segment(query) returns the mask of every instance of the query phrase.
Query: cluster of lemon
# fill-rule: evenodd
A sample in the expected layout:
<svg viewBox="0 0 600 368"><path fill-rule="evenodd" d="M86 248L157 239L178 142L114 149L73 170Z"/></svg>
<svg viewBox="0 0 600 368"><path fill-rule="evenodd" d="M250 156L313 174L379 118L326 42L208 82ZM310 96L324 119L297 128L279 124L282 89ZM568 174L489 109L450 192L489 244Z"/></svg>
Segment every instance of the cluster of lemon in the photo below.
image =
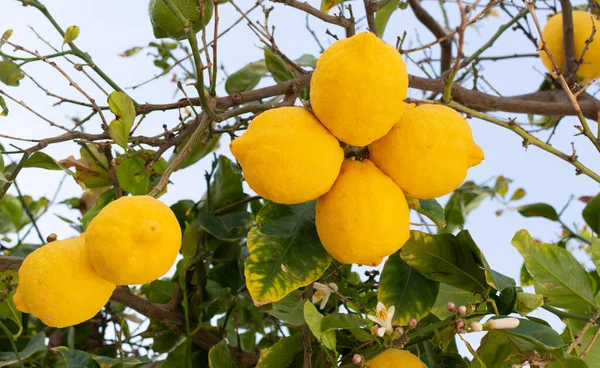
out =
<svg viewBox="0 0 600 368"><path fill-rule="evenodd" d="M407 105L408 77L405 64L397 50L370 33L362 33L336 42L321 55L311 79L310 100L314 115L302 107L282 107L265 112L254 119L245 133L231 143L230 150L241 164L246 182L256 193L271 201L284 204L297 204L318 198L316 209L316 225L321 242L330 254L340 262L376 266L386 256L398 250L409 237L409 210L405 195L421 199L438 197L454 191L465 179L468 168L480 163L484 157L482 150L474 143L469 125L457 111L441 105ZM339 140L350 146L368 146L369 159L345 159Z"/></svg>
<svg viewBox="0 0 600 368"><path fill-rule="evenodd" d="M181 231L176 217L168 206L150 196L121 197L108 204L91 222L86 232L79 237L51 242L28 255L19 270L19 283L13 300L17 310L34 315L47 325L54 327L64 327L80 323L95 316L109 299L117 285L141 284L150 282L165 274L174 263L181 245Z"/></svg>

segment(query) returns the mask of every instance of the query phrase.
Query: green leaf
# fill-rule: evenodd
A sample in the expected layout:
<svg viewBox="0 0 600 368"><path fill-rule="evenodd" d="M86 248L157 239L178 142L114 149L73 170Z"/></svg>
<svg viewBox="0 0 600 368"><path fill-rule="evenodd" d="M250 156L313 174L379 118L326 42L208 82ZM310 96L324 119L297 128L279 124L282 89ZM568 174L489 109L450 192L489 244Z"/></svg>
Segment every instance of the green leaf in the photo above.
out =
<svg viewBox="0 0 600 368"><path fill-rule="evenodd" d="M13 30L11 29L9 29L5 31L0 38L0 47L12 36L13 32Z"/></svg>
<svg viewBox="0 0 600 368"><path fill-rule="evenodd" d="M211 201L210 206L207 206L208 199L206 195L202 198L201 202L203 203L202 209L206 211L210 211L221 208L227 205L238 201L246 197L243 191L242 179L239 172L230 159L224 156L219 156L217 160L217 165L212 182L209 187L210 199Z"/></svg>
<svg viewBox="0 0 600 368"><path fill-rule="evenodd" d="M466 182L452 194L445 207L445 216L447 225L442 232L451 233L460 228L465 224L466 218L470 212L478 206L485 199L491 196L495 192L487 187L478 186L472 182Z"/></svg>
<svg viewBox="0 0 600 368"><path fill-rule="evenodd" d="M322 344L328 349L333 351L336 347L336 339L335 330L331 329L326 331L322 329L322 324L324 317L309 300L304 303L304 316L306 324L308 325L311 331L318 341Z"/></svg>
<svg viewBox="0 0 600 368"><path fill-rule="evenodd" d="M520 281L521 287L530 286L534 285L533 284L533 279L526 266L524 262L521 268L520 275Z"/></svg>
<svg viewBox="0 0 600 368"><path fill-rule="evenodd" d="M567 325L563 334L563 339L567 345L571 342L571 337L569 330L575 335L581 331L586 324L586 321L581 321L572 319L568 319L564 321ZM596 341L588 352L583 359L589 366L595 368L600 360L600 345ZM592 342L597 328L589 328L583 336L581 343L582 348L576 347L575 351L581 353L583 348L588 346Z"/></svg>
<svg viewBox="0 0 600 368"><path fill-rule="evenodd" d="M114 92L109 95L108 102L111 112L117 117L109 125L109 136L118 144L125 149L127 149L128 138L136 115L135 107L132 99L128 95L123 92Z"/></svg>
<svg viewBox="0 0 600 368"><path fill-rule="evenodd" d="M76 172L75 177L77 181L84 184L86 188L100 188L108 186L112 184L108 174L108 163L104 154L100 152L97 146L93 144L83 144L80 150L81 159L77 160L72 157L60 161L60 164L64 167L76 167Z"/></svg>
<svg viewBox="0 0 600 368"><path fill-rule="evenodd" d="M429 199L425 200L415 199L409 199L409 206L421 214L425 216L431 220L441 229L446 226L446 221L443 207L439 203L436 199Z"/></svg>
<svg viewBox="0 0 600 368"><path fill-rule="evenodd" d="M600 238L593 237L592 239L591 237L591 254L592 260L593 262L596 267L596 271L600 276Z"/></svg>
<svg viewBox="0 0 600 368"><path fill-rule="evenodd" d="M256 368L289 368L297 356L303 353L303 346L300 332L289 337L284 337L268 348L262 351L258 362Z"/></svg>
<svg viewBox="0 0 600 368"><path fill-rule="evenodd" d="M63 45L74 41L79 36L80 32L80 27L78 26L69 26L66 31L65 34L64 38Z"/></svg>
<svg viewBox="0 0 600 368"><path fill-rule="evenodd" d="M267 312L271 315L279 319L288 324L295 325L302 325L304 322L304 316L303 311L304 305L304 301L302 297L302 292L299 290L295 290L279 301L273 303L273 308Z"/></svg>
<svg viewBox="0 0 600 368"><path fill-rule="evenodd" d="M537 243L526 230L520 230L514 236L511 243L525 259L525 265L532 276L536 293L547 297L546 304L568 309L581 309L582 305L588 304L594 308L597 308L589 279L583 267L573 256L570 252L563 248L549 244Z"/></svg>
<svg viewBox="0 0 600 368"><path fill-rule="evenodd" d="M19 356L21 360L25 360L33 355L38 352L46 350L45 341L46 336L44 332L40 332L35 334L27 344L24 349L19 352ZM15 352L2 352L0 355L0 367L10 366L14 367L18 362Z"/></svg>
<svg viewBox="0 0 600 368"><path fill-rule="evenodd" d="M265 46L264 51L265 63L267 68L271 74L274 80L278 83L286 81L295 78L296 74L289 68L282 58L277 55L269 48Z"/></svg>
<svg viewBox="0 0 600 368"><path fill-rule="evenodd" d="M246 65L243 68L232 74L227 79L225 85L225 89L228 94L239 93L251 90L256 87L262 78L268 71L264 60L260 60Z"/></svg>
<svg viewBox="0 0 600 368"><path fill-rule="evenodd" d="M186 168L194 164L203 158L208 154L214 151L219 147L220 135L216 135L212 137L212 138L205 142L199 140L192 146L191 150L177 168L179 170ZM183 148L189 139L188 137L180 143L179 147ZM177 154L177 152L175 152L170 159L169 162L173 161Z"/></svg>
<svg viewBox="0 0 600 368"><path fill-rule="evenodd" d="M102 368L111 368L115 367L122 368L130 368L146 366L150 363L149 358L143 357L140 359L134 356L127 357L121 363L121 359L117 358L113 358L102 356L92 355L92 359Z"/></svg>
<svg viewBox="0 0 600 368"><path fill-rule="evenodd" d="M382 8L376 11L375 15L375 19L376 29L379 37L383 37L388 22L393 12L398 9L399 4L401 0L392 0Z"/></svg>
<svg viewBox="0 0 600 368"><path fill-rule="evenodd" d="M42 152L36 152L28 158L23 167L32 168L40 168L50 170L63 170L69 173L69 174L74 175L70 171L66 170L61 164L50 156Z"/></svg>
<svg viewBox="0 0 600 368"><path fill-rule="evenodd" d="M140 52L144 48L136 46L128 49L119 54L119 56L124 57L130 57Z"/></svg>
<svg viewBox="0 0 600 368"><path fill-rule="evenodd" d="M585 221L596 234L600 234L600 194L598 194L588 202L584 209L582 213L583 218Z"/></svg>
<svg viewBox="0 0 600 368"><path fill-rule="evenodd" d="M212 213L204 212L200 212L198 215L198 222L201 227L209 233L219 239L226 240L233 240L242 239L246 237L252 217L250 213L246 212L239 212L227 213L219 216Z"/></svg>
<svg viewBox="0 0 600 368"><path fill-rule="evenodd" d="M21 80L25 77L23 73L17 64L11 61L0 61L0 81L8 86L19 86Z"/></svg>
<svg viewBox="0 0 600 368"><path fill-rule="evenodd" d="M0 116L7 116L9 112L9 110L6 104L5 100L1 95L0 98L0 108L1 108L0 112Z"/></svg>
<svg viewBox="0 0 600 368"><path fill-rule="evenodd" d="M309 284L322 276L331 262L331 258L321 244L315 226L315 201L289 206L267 202L257 216L256 220L257 226L251 229L248 234L247 244L249 255L245 262L246 285L256 305L261 305L280 300L292 291L298 288Z"/></svg>
<svg viewBox="0 0 600 368"><path fill-rule="evenodd" d="M510 180L501 175L496 178L495 189L497 194L498 193L503 199L508 191Z"/></svg>
<svg viewBox="0 0 600 368"><path fill-rule="evenodd" d="M526 191L524 189L520 188L518 188L513 194L510 199L512 201L518 200L522 198L526 195Z"/></svg>
<svg viewBox="0 0 600 368"><path fill-rule="evenodd" d="M517 286L515 280L491 269L483 254L470 235L468 231L464 230L457 234L456 239L462 244L466 244L470 247L478 261L484 268L487 284L499 291L503 291L505 288Z"/></svg>
<svg viewBox="0 0 600 368"><path fill-rule="evenodd" d="M68 368L93 368L97 367L96 363L95 363L90 354L84 351L77 350L66 348L68 347L60 346L53 349L58 351L63 357Z"/></svg>
<svg viewBox="0 0 600 368"><path fill-rule="evenodd" d="M417 270L425 277L431 280L445 283L466 290L476 292L483 292L489 289L484 270L478 262L469 245L461 243L451 234L430 235L419 231L411 231L411 236L400 251L401 258L409 265Z"/></svg>
<svg viewBox="0 0 600 368"><path fill-rule="evenodd" d="M154 303L163 304L169 301L173 294L175 286L175 282L168 280L163 280L159 279L143 285L141 291L146 296L148 300Z"/></svg>
<svg viewBox="0 0 600 368"><path fill-rule="evenodd" d="M410 319L415 318L419 320L429 314L430 311L436 300L439 289L439 283L428 279L424 277L415 269L402 260L398 253L393 253L387 260L383 268L379 282L378 296L378 300L387 306L395 306L395 311L393 322L399 325L406 325Z"/></svg>
<svg viewBox="0 0 600 368"><path fill-rule="evenodd" d="M348 0L321 0L321 4L320 9L322 12L327 12L332 8Z"/></svg>
<svg viewBox="0 0 600 368"><path fill-rule="evenodd" d="M439 291L435 303L431 309L431 313L441 319L451 316L453 313L449 312L446 306L448 302L452 301L458 306L463 305L467 306L476 302L481 301L481 297L477 294L454 287L447 284L441 283L439 287Z"/></svg>
<svg viewBox="0 0 600 368"><path fill-rule="evenodd" d="M520 292L517 293L517 297L514 308L515 312L519 313L521 316L525 316L534 310L540 307L544 304L543 296L541 295Z"/></svg>
<svg viewBox="0 0 600 368"><path fill-rule="evenodd" d="M238 368L230 353L228 346L227 341L223 339L217 344L212 347L209 351L209 368Z"/></svg>
<svg viewBox="0 0 600 368"><path fill-rule="evenodd" d="M312 69L316 68L317 59L315 56L308 54L304 54L299 58L294 61L300 66L304 66L314 68Z"/></svg>
<svg viewBox="0 0 600 368"><path fill-rule="evenodd" d="M6 194L0 201L0 233L6 233L19 231L27 224L31 223L31 219L24 209L24 204L25 204L35 219L41 212L45 210L49 202L44 196L35 201L30 195L24 195L21 199L8 194Z"/></svg>
<svg viewBox="0 0 600 368"><path fill-rule="evenodd" d="M149 193L159 180L161 176L165 171L168 165L166 161L162 157L149 168L145 168L147 163L153 159L155 152L151 150L142 150L134 152L129 152L119 158L120 162L116 169L118 179L122 189L134 195L145 195Z"/></svg>
<svg viewBox="0 0 600 368"><path fill-rule="evenodd" d="M559 219L558 215L555 209L551 205L544 203L535 203L518 207L517 210L522 216L527 217L543 217L548 219L552 221L558 221Z"/></svg>
<svg viewBox="0 0 600 368"><path fill-rule="evenodd" d="M87 229L88 225L99 212L107 205L115 199L115 193L112 188L103 192L98 198L93 208L92 208L82 216L81 221L83 230Z"/></svg>

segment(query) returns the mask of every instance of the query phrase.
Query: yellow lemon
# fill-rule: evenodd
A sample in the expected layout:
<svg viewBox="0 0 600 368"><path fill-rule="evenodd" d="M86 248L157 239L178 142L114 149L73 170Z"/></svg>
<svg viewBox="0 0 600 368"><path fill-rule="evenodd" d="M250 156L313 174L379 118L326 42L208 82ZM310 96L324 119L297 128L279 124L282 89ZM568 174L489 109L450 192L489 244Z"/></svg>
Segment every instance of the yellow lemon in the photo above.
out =
<svg viewBox="0 0 600 368"><path fill-rule="evenodd" d="M95 316L108 301L115 288L114 284L106 281L99 277L87 261L84 251L84 237L54 241L34 251L26 257L18 272L19 283L13 299L16 308L22 312L33 314L48 326L61 328L81 323Z"/></svg>
<svg viewBox="0 0 600 368"><path fill-rule="evenodd" d="M585 11L573 11L574 35L574 52L576 60L580 59L586 45L587 40L589 40L595 27L596 31L583 56L583 60L578 69L577 74L579 80L586 83L600 76L600 43L599 38L600 26L600 22L597 17ZM549 50L561 71L564 67L563 38L562 15L560 12L550 18L543 30L543 34ZM547 69L552 72L554 68L552 63L544 50L539 51L541 60Z"/></svg>
<svg viewBox="0 0 600 368"><path fill-rule="evenodd" d="M352 37L337 41L320 56L311 80L310 99L312 108L319 120L340 140L353 146L365 146L385 135L402 115L408 88L408 76L405 64L397 50L384 42L371 33L360 33Z"/></svg>
<svg viewBox="0 0 600 368"><path fill-rule="evenodd" d="M155 38L171 38L176 40L180 40L186 38L185 28L162 0L150 0L149 5L149 14ZM203 10L200 9L199 0L173 0L174 4L190 23L191 28L196 32L202 30L203 24L208 24L211 18L213 10L213 0L203 0ZM204 22L202 22L202 11L204 14Z"/></svg>
<svg viewBox="0 0 600 368"><path fill-rule="evenodd" d="M426 368L426 366L419 358L407 351L390 348L386 350L374 358L364 363L370 368Z"/></svg>
<svg viewBox="0 0 600 368"><path fill-rule="evenodd" d="M119 285L148 283L164 275L171 267L176 259L180 248L182 235L178 221L170 208L159 200L149 196L135 196L133 197L122 197L108 204L91 222L85 234L86 244L85 248L87 259L99 275L106 280Z"/></svg>
<svg viewBox="0 0 600 368"><path fill-rule="evenodd" d="M274 202L284 204L295 204L312 200L326 193L332 186L339 172L344 155L337 139L328 132L311 113L300 107L282 107L264 112L254 119L245 133L230 144L231 152L241 164L245 179L250 187L259 195Z"/></svg>
<svg viewBox="0 0 600 368"><path fill-rule="evenodd" d="M348 160L343 163L339 177L330 191L318 199L316 207L316 227L322 244L332 257L343 263L376 266L387 256L401 248L409 237L409 209L404 194L395 183L368 160L360 161Z"/></svg>
<svg viewBox="0 0 600 368"><path fill-rule="evenodd" d="M435 198L449 193L458 188L465 178L468 168L479 164L484 158L483 150L473 141L471 128L465 119L456 111L446 106L428 104L409 109L387 135L369 146L370 158L382 171L393 179L408 196L422 199Z"/></svg>

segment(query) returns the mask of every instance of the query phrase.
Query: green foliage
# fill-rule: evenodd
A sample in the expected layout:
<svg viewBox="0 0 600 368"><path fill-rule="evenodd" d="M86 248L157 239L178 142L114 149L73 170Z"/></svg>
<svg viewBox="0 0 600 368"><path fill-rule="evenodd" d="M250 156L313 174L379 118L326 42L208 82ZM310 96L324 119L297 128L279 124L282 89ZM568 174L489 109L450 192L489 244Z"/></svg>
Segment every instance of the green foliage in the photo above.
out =
<svg viewBox="0 0 600 368"><path fill-rule="evenodd" d="M377 30L379 37L383 37L386 27L390 18L394 11L398 9L401 0L392 0L387 4L376 12L375 17L376 30Z"/></svg>
<svg viewBox="0 0 600 368"><path fill-rule="evenodd" d="M536 293L547 297L546 304L559 307L579 310L591 307L597 308L590 281L582 265L566 249L548 244L538 243L530 236L526 230L522 230L515 234L512 243L524 258L527 269L532 276Z"/></svg>
<svg viewBox="0 0 600 368"><path fill-rule="evenodd" d="M23 167L40 168L50 170L64 170L70 173L68 170L64 169L60 163L55 160L50 156L42 152L36 152L28 158Z"/></svg>
<svg viewBox="0 0 600 368"><path fill-rule="evenodd" d="M527 217L541 217L546 218L552 221L558 221L558 215L555 209L551 206L547 204L543 203L535 203L518 207L517 210L522 216Z"/></svg>
<svg viewBox="0 0 600 368"><path fill-rule="evenodd" d="M285 368L290 367L291 364L298 355L302 354L303 348L301 338L301 334L296 334L289 337L284 337L267 349L263 351L257 364L257 368Z"/></svg>
<svg viewBox="0 0 600 368"><path fill-rule="evenodd" d="M49 202L49 200L43 197L37 200L28 195L21 197L17 197L7 194L0 201L0 234L4 234L18 231L22 229L27 225L31 223L31 219L24 207L26 206L31 214L34 218L44 211Z"/></svg>
<svg viewBox="0 0 600 368"><path fill-rule="evenodd" d="M31 338L23 349L18 352L18 359L16 352L4 352L0 353L0 367L13 366L17 363L19 358L22 360L28 359L38 352L46 350L45 342L46 336L44 332L38 332Z"/></svg>
<svg viewBox="0 0 600 368"><path fill-rule="evenodd" d="M600 234L600 194L598 194L588 202L582 213L583 218L588 225L596 234Z"/></svg>
<svg viewBox="0 0 600 368"><path fill-rule="evenodd" d="M393 322L399 325L406 325L411 318L420 319L428 315L435 302L438 295L439 287L439 283L428 279L422 276L417 270L410 266L400 258L399 254L395 253L390 256L384 265L379 282L378 296L378 300L387 306L396 306Z"/></svg>
<svg viewBox="0 0 600 368"><path fill-rule="evenodd" d="M127 149L128 139L136 114L134 103L128 95L122 92L112 92L108 99L108 103L111 111L115 115L115 119L110 123L108 132L111 138L118 144L125 149Z"/></svg>
<svg viewBox="0 0 600 368"><path fill-rule="evenodd" d="M139 150L141 151L129 152L119 158L119 163L116 170L120 186L125 191L135 195L144 195L149 193L156 184L168 166L167 162L162 157L153 163L155 151L149 150Z"/></svg>
<svg viewBox="0 0 600 368"><path fill-rule="evenodd" d="M11 61L0 61L0 81L6 85L15 87L20 85L20 81L25 77L23 73L17 64Z"/></svg>
<svg viewBox="0 0 600 368"><path fill-rule="evenodd" d="M229 351L226 339L221 341L221 342L215 345L210 349L209 354L209 368L236 368L237 366L232 357Z"/></svg>
<svg viewBox="0 0 600 368"><path fill-rule="evenodd" d="M315 210L315 201L289 206L267 202L257 216L256 222L258 226L252 228L248 234L247 246L250 254L245 263L246 285L256 304L265 304L279 300L299 287L307 285L322 276L331 262L331 258L320 243L314 222Z"/></svg>
<svg viewBox="0 0 600 368"><path fill-rule="evenodd" d="M267 74L268 70L264 60L260 60L249 64L229 76L226 81L225 89L228 94L243 92L254 89L258 84L263 76Z"/></svg>

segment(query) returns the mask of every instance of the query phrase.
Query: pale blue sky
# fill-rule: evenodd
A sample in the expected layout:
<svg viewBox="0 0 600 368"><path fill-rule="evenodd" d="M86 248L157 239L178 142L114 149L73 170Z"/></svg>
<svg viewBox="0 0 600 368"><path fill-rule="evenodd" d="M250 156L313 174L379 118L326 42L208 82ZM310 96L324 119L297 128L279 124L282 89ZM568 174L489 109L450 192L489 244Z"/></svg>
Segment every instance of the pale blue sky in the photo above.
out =
<svg viewBox="0 0 600 368"><path fill-rule="evenodd" d="M159 72L144 51L131 58L122 58L117 55L129 47L147 45L153 38L145 1L88 1L63 0L44 2L63 28L73 24L81 26L81 33L76 42L81 49L90 53L96 62L121 86L132 86ZM515 180L511 188L523 187L529 194L519 203L548 202L559 210L571 196L596 195L598 185L585 176L575 176L573 167L534 147L523 149L521 139L513 133L474 118L471 123L475 139L485 152L486 158L482 164L470 170L469 178L479 183L499 174ZM473 214L466 225L493 268L518 280L522 259L509 242L517 230L527 228L534 237L547 241L555 239L562 229L546 219L526 219L511 211L498 218L494 213L501 206L487 200ZM51 51L28 29L29 24L58 48L63 41L40 13L13 0L3 0L0 15L0 32L13 28L12 42L47 54ZM528 58L484 64L483 75L503 96L532 92L539 86L544 68L538 59ZM270 24L276 26L276 41L283 52L295 59L305 53L319 54L318 47L305 28L305 15L279 4L273 4L275 10L271 13ZM248 63L262 58L261 44L244 23L219 40L220 60L230 74ZM68 105L53 107L54 100L47 97L28 80L24 80L19 88L0 86L4 90L55 121L69 126L71 116L85 117L87 110ZM41 138L61 133L11 101L9 118L0 118L0 133L22 137ZM160 198L170 205L180 199L199 199L205 190L204 171L210 163L209 158L190 168L174 174L168 193ZM408 34L405 45L418 46L418 39L424 43L432 41L434 37L417 22L409 8L393 14L384 38L392 44L406 30ZM593 169L600 169L592 145L584 138L575 136L575 119L563 119L552 142L556 148L570 152L570 143L574 142L581 161ZM23 192L35 196L51 196L63 174L36 169L25 169L17 180ZM77 99L82 99L55 70L40 62L27 65L25 70L54 93ZM175 100L175 87L167 77L134 91L126 90L139 102L163 103ZM501 18L488 17L469 30L465 50L466 55L480 47L508 19L500 10ZM484 56L535 52L535 48L520 32L508 30ZM43 234L58 233L61 238L71 236L75 232L53 215L58 214L73 218L78 214L56 205L40 223ZM164 123L173 126L177 120L177 112L151 113L138 133L157 134ZM67 63L60 62L61 66L100 102L106 98ZM76 145L67 143L48 147L45 152L58 159L78 154ZM311 18L311 23L325 46L333 40L325 34L325 28L342 36L342 30ZM574 200L563 216L566 223L581 223L582 203ZM238 19L238 15L229 4L220 7L222 30ZM81 189L68 178L59 199L80 195ZM438 17L439 9L437 1L423 1L423 6ZM448 3L448 8L453 27L457 25L456 4ZM424 75L415 65L407 60L408 70L412 75ZM230 138L224 137L218 153L229 155L227 147ZM94 120L86 124L87 131L99 131L99 120ZM244 9L251 7L255 1L241 0L236 3ZM360 18L362 2L352 1L356 15ZM251 15L253 19L263 20L262 12L258 10ZM312 5L319 6L319 0L309 0ZM525 123L527 116L518 116L520 122ZM439 49L434 47L433 56L438 57ZM411 91L412 96L419 96L418 91ZM504 117L517 115L495 114ZM594 131L597 124L590 122ZM540 19L546 19L540 11ZM472 81L465 84L470 88ZM6 146L7 140L0 140Z"/></svg>

